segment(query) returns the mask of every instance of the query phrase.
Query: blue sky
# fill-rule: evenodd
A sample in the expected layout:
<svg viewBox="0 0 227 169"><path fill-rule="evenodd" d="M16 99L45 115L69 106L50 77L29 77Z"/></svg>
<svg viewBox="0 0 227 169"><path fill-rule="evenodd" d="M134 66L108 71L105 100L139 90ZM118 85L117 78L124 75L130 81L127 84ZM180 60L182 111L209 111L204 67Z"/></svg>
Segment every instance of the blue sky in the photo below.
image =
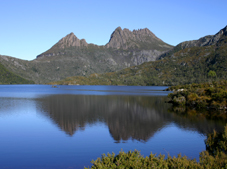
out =
<svg viewBox="0 0 227 169"><path fill-rule="evenodd" d="M194 40L206 35L211 35L216 33L227 25L227 0L139 0L95 0L6 0L0 0L0 55L6 55L27 60L34 60L36 56L52 47L56 43L63 37L72 32L80 39L84 38L89 43L93 43L99 45L105 45L109 40L111 33L119 26L123 28L133 29L148 28L158 37L164 41L172 45L176 45L183 41L190 40Z"/></svg>

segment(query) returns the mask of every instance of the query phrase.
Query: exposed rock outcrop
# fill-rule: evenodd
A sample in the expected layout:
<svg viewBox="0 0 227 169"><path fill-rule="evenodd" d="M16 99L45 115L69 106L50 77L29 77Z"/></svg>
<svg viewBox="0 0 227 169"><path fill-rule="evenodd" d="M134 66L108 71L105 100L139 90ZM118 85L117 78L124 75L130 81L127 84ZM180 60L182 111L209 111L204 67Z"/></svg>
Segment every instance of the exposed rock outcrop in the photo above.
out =
<svg viewBox="0 0 227 169"><path fill-rule="evenodd" d="M153 61L157 60L157 59L160 55L164 53L165 52L163 52L156 50L142 50L138 52L133 52L133 57L131 58L131 62L132 61L134 65L139 65L145 62Z"/></svg>
<svg viewBox="0 0 227 169"><path fill-rule="evenodd" d="M119 27L115 29L115 30L111 35L109 42L106 45L107 48L113 48L118 49L123 48L121 49L138 48L148 48L152 49L153 48L155 43L159 44L160 46L163 42L164 43L161 39L157 38L148 28L136 30L130 31L131 30L124 28L123 31L121 27ZM147 45L147 47L143 46L144 44L145 42ZM169 45L165 46L171 48L171 46Z"/></svg>
<svg viewBox="0 0 227 169"><path fill-rule="evenodd" d="M66 53L64 52L59 52L59 50L66 49L72 47L87 47L88 45L88 44L85 39L81 39L81 40L77 38L74 34L75 33L72 33L68 34L68 35L64 37L60 40L51 48L47 51L42 54L37 56L37 58L44 57L56 56L63 55Z"/></svg>
<svg viewBox="0 0 227 169"><path fill-rule="evenodd" d="M56 44L52 47L54 47L62 49L76 46L79 47L87 46L88 45L85 39L81 39L81 40L77 38L74 34L75 33L71 33L69 34L63 38Z"/></svg>

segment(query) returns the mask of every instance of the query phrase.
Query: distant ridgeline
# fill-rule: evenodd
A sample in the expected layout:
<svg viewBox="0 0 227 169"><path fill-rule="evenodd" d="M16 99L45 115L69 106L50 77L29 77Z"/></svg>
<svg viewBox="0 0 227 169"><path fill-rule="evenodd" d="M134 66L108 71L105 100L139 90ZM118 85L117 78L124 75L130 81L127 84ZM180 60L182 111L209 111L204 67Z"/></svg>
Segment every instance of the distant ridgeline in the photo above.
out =
<svg viewBox="0 0 227 169"><path fill-rule="evenodd" d="M109 73L99 74L93 74L89 76L85 77L78 76L72 77L67 78L61 81L55 82L52 84L82 84L93 85L97 84L108 85L173 85L194 83L198 83L210 81L223 79L227 79L227 35L227 26L216 34L212 36L206 36L197 40L184 42L179 44L175 47L167 52L159 56L156 61L148 62L142 64L137 66L133 66L119 71Z"/></svg>
<svg viewBox="0 0 227 169"><path fill-rule="evenodd" d="M89 44L83 39L79 39L72 33L63 38L47 51L37 56L37 59L30 61L26 61L6 56L0 56L0 62L10 71L24 78L32 80L36 83L67 84L92 85L173 85L205 82L214 80L227 79L227 63L226 59L227 53L227 26L216 34L203 37L198 40L183 42L174 47L165 43L154 35L148 28L132 31L118 27L111 35L109 42L103 46L98 46L93 44Z"/></svg>
<svg viewBox="0 0 227 169"><path fill-rule="evenodd" d="M13 73L8 70L0 63L0 84L30 84L34 83L33 81L25 79Z"/></svg>

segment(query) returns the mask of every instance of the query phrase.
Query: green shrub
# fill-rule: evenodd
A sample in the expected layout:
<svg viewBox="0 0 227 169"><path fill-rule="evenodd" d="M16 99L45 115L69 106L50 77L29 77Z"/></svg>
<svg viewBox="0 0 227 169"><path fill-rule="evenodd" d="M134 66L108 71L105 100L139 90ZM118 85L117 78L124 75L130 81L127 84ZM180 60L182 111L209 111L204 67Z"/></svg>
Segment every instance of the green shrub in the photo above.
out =
<svg viewBox="0 0 227 169"><path fill-rule="evenodd" d="M161 154L157 156L156 155L151 153L149 156L143 157L140 153L140 152L136 150L132 152L130 151L126 153L122 151L120 151L118 155L114 156L116 155L114 153L105 155L104 153L101 158L97 158L97 160L93 160L90 162L94 165L92 165L91 169L110 169L108 168L115 169L152 169L150 168L171 169L179 168L186 169L201 169L218 168L216 169L222 168L226 168L227 166L227 159L222 157L225 157L223 156L212 156L206 151L200 153L200 162L198 162L194 159L190 159L185 156L178 155L178 157L173 157L169 156L165 159L165 155L161 155Z"/></svg>
<svg viewBox="0 0 227 169"><path fill-rule="evenodd" d="M227 168L227 124L222 133L218 133L214 131L212 134L208 134L206 141L205 139L206 147L206 151L201 152L199 162L194 159L190 159L185 156L178 155L178 157L173 157L169 156L165 159L165 155L161 155L156 156L156 154L152 154L152 152L149 156L143 157L138 150L126 152L120 151L118 155L113 154L115 153L105 155L104 153L101 157L96 160L92 160L91 163L93 164L91 168L94 169L109 169L107 168L116 169L138 169L163 168L174 169L176 168L189 169L193 168L198 169L211 169L215 168L216 169Z"/></svg>
<svg viewBox="0 0 227 169"><path fill-rule="evenodd" d="M223 111L224 115L222 116L226 119L227 115L225 112L227 109L227 81L223 80L222 81L218 81L210 83L195 84L178 86L172 86L168 89L166 90L175 90L174 93L169 94L168 96L170 99L169 103L173 103L173 106L180 105L178 106L186 105L188 109L189 108L199 109L200 110L204 109L215 110ZM186 101L184 102L182 97L186 97Z"/></svg>
<svg viewBox="0 0 227 169"><path fill-rule="evenodd" d="M214 156L220 154L218 155L223 155L219 153L221 153L221 152L225 154L227 154L227 124L224 129L224 132L222 133L217 133L215 130L212 134L208 134L208 136L205 142L206 144L206 148L209 153ZM225 157L226 159L227 157L227 156Z"/></svg>
<svg viewBox="0 0 227 169"><path fill-rule="evenodd" d="M186 101L186 98L183 96L178 97L174 96L173 101L174 104L177 105L181 105L181 106L185 105Z"/></svg>
<svg viewBox="0 0 227 169"><path fill-rule="evenodd" d="M198 98L196 102L196 107L199 108L206 108L208 106L208 102L210 99L211 98L204 96L202 96Z"/></svg>
<svg viewBox="0 0 227 169"><path fill-rule="evenodd" d="M196 93L192 93L187 96L187 100L189 105L195 105L196 103L197 98L198 100L198 95Z"/></svg>
<svg viewBox="0 0 227 169"><path fill-rule="evenodd" d="M187 156L181 157L180 155L176 158L177 157L173 157L173 158L169 156L165 159L165 155L161 155L157 156L156 155L151 153L149 157L143 157L140 153L139 151L135 150L134 152L130 151L126 153L122 151L117 155L113 154L115 153L104 155L96 160L91 162L93 164L92 169L105 169L109 168L116 169L123 169L127 168L129 169L133 169L162 168L198 168L200 164L195 161L197 160L191 160L186 157Z"/></svg>

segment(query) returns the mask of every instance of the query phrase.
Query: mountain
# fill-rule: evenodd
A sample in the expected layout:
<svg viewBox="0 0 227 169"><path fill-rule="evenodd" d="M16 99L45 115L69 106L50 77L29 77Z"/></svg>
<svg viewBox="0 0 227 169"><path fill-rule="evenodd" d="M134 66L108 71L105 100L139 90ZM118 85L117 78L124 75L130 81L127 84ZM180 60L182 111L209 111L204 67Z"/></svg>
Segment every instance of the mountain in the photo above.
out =
<svg viewBox="0 0 227 169"><path fill-rule="evenodd" d="M111 35L109 42L105 45L103 46L99 46L92 44L88 44L85 39L79 39L72 33L69 34L63 38L57 43L55 45L45 52L37 56L37 58L41 58L53 56L63 55L67 55L67 52L59 52L60 50L67 49L71 48L72 50L81 49L81 48L86 49L90 47L96 48L98 50L99 48L110 49L117 49L130 50L128 49L135 50L147 50L160 51L159 54L164 51L168 50L172 48L172 46L167 44L160 39L155 36L148 28L130 31L128 28L127 30L126 28L122 30L121 27L119 27L115 29L115 30Z"/></svg>
<svg viewBox="0 0 227 169"><path fill-rule="evenodd" d="M214 45L221 44L221 40L222 42L224 38L225 40L226 38L227 27L224 28L219 31L219 32L214 35L209 35L201 38L197 40L187 41L181 43L176 46L167 52L161 55L160 58L162 58L166 56L170 55L181 50L186 49L184 48L199 47L210 46Z"/></svg>
<svg viewBox="0 0 227 169"><path fill-rule="evenodd" d="M14 58L12 62L10 57L5 56L0 58L0 61L6 68L24 78L33 80L36 83L48 83L48 82L61 80L67 77L74 76L88 76L95 73L100 73L113 72L132 66L141 64L150 61L154 61L163 53L173 48L173 46L169 45L158 38L149 30L147 28L132 31L118 27L112 34L109 41L106 45L100 46L88 43L83 39L78 39L72 32L60 40L47 51L37 56L37 58L31 61L26 61ZM16 61L19 64L15 64Z"/></svg>
<svg viewBox="0 0 227 169"><path fill-rule="evenodd" d="M57 55L57 56L59 55L63 55L66 53L62 52L63 53L59 52L59 54L57 51L65 49L72 47L87 47L88 45L85 39L80 40L80 39L77 38L74 34L75 33L71 33L61 39L58 43L57 43L51 48L42 54L37 56L37 58L46 57L54 56Z"/></svg>
<svg viewBox="0 0 227 169"><path fill-rule="evenodd" d="M8 70L0 63L0 84L30 84L34 83L34 82L23 78L13 73Z"/></svg>
<svg viewBox="0 0 227 169"><path fill-rule="evenodd" d="M87 77L70 77L58 82L53 84L89 84L93 85L97 84L110 85L175 85L182 84L197 83L221 79L227 79L227 35L227 26L226 28L221 29L217 34L203 37L198 40L184 42L179 44L175 47L169 51L160 56L157 61L151 62L147 62L137 66L133 66L116 72L107 73L103 74L94 74ZM216 71L217 77L213 78L209 77L208 74L209 70Z"/></svg>
<svg viewBox="0 0 227 169"><path fill-rule="evenodd" d="M163 51L163 47L165 50L165 48L169 49L171 47L165 43L160 39L155 36L149 29L145 28L146 29L133 30L132 32L128 29L123 29L122 31L121 27L118 27L112 34L110 39L108 43L106 45L107 48L112 48L119 49L121 48L125 50L130 49L137 49L152 50L150 49L156 50L154 49L158 50Z"/></svg>

